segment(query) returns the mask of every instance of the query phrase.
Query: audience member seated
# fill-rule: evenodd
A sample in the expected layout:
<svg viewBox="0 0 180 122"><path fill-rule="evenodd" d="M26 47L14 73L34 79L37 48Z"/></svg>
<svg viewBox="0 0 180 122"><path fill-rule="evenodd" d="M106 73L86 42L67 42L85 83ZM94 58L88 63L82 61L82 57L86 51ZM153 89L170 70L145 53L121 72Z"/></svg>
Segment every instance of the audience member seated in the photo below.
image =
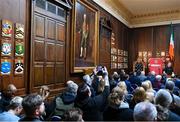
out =
<svg viewBox="0 0 180 122"><path fill-rule="evenodd" d="M136 76L136 72L134 72L133 75L130 76L129 80L131 84L132 85L133 84L137 84L135 85L141 86L141 82L137 75Z"/></svg>
<svg viewBox="0 0 180 122"><path fill-rule="evenodd" d="M17 116L21 113L22 109L22 100L24 99L18 96L14 97L10 102L10 103L8 107L8 111L6 112L1 113L0 116L0 121L3 121L12 122L10 121L14 122L18 122L20 118Z"/></svg>
<svg viewBox="0 0 180 122"><path fill-rule="evenodd" d="M179 78L175 78L174 80L175 84L175 86L179 88L180 90L180 79Z"/></svg>
<svg viewBox="0 0 180 122"><path fill-rule="evenodd" d="M173 92L175 85L173 81L169 80L168 80L165 85L165 89L168 90L172 97L172 102L170 106L170 110L174 112L179 115L180 115L180 97L174 94L173 93Z"/></svg>
<svg viewBox="0 0 180 122"><path fill-rule="evenodd" d="M133 96L129 104L130 105L130 109L134 109L135 105L140 102L142 102L146 100L146 93L143 87L137 87L134 91Z"/></svg>
<svg viewBox="0 0 180 122"><path fill-rule="evenodd" d="M43 99L40 95L36 94L31 94L27 96L23 99L22 103L23 109L25 113L25 116L24 117L19 120L21 121L30 121L39 122L43 121L42 115L45 113L45 108L44 104Z"/></svg>
<svg viewBox="0 0 180 122"><path fill-rule="evenodd" d="M162 78L162 76L160 75L156 75L155 78L155 82L153 84L153 88L155 88L160 89L161 87L162 80L161 82Z"/></svg>
<svg viewBox="0 0 180 122"><path fill-rule="evenodd" d="M77 93L78 85L72 81L70 80L71 81L67 81L67 87L65 91L61 94L56 97L54 101L54 110L52 114L54 116L60 116L62 118L63 115L65 111L74 107L74 103Z"/></svg>
<svg viewBox="0 0 180 122"><path fill-rule="evenodd" d="M141 71L141 73L138 77L141 82L145 81L147 78L145 75L145 72L143 71Z"/></svg>
<svg viewBox="0 0 180 122"><path fill-rule="evenodd" d="M7 111L6 107L10 104L10 102L15 95L15 94L17 90L15 86L16 85L10 84L6 87L8 88L4 91L3 90L1 94L0 105L0 112L2 112Z"/></svg>
<svg viewBox="0 0 180 122"><path fill-rule="evenodd" d="M147 100L152 103L154 103L154 99L155 95L153 91L153 90L150 89L150 87L149 83L151 83L151 82L147 80L143 82L142 85L142 86L146 92L146 100Z"/></svg>
<svg viewBox="0 0 180 122"><path fill-rule="evenodd" d="M125 81L125 77L126 73L123 69L121 70L120 71L120 77L121 81Z"/></svg>
<svg viewBox="0 0 180 122"><path fill-rule="evenodd" d="M156 121L157 116L157 112L156 108L152 103L148 102L141 102L139 103L135 106L133 116L135 121Z"/></svg>
<svg viewBox="0 0 180 122"><path fill-rule="evenodd" d="M110 90L111 92L113 88L116 87L120 80L120 77L118 73L116 72L114 72L112 76L112 79L110 81Z"/></svg>
<svg viewBox="0 0 180 122"><path fill-rule="evenodd" d="M156 75L154 71L153 71L149 72L149 73L147 77L147 80L150 80L152 84L153 85L155 81L155 75Z"/></svg>
<svg viewBox="0 0 180 122"><path fill-rule="evenodd" d="M103 72L105 74L103 78L102 78L100 82L105 82L105 87L103 91L99 94L92 98L90 89L88 85L84 83L79 86L78 88L77 95L75 101L75 107L76 107L80 108L83 112L83 120L88 121L102 121L103 119L103 112L106 105L108 95L109 95L110 86L109 85L108 73L106 67L104 67Z"/></svg>
<svg viewBox="0 0 180 122"><path fill-rule="evenodd" d="M84 121L82 117L83 116L83 112L78 108L74 108L70 109L66 111L65 110L64 117L63 121L67 121L80 122L84 122Z"/></svg>
<svg viewBox="0 0 180 122"><path fill-rule="evenodd" d="M158 113L157 119L163 121L180 121L180 117L176 114L172 112L169 110L169 106L170 106L172 102L172 98L170 93L166 90L164 89L160 89L157 93L155 99L155 104L157 105L157 109Z"/></svg>
<svg viewBox="0 0 180 122"><path fill-rule="evenodd" d="M129 75L127 73L125 76L125 81L127 88L128 93L132 93L134 89L133 89L129 80Z"/></svg>
<svg viewBox="0 0 180 122"><path fill-rule="evenodd" d="M133 112L129 107L128 103L124 102L125 93L123 89L118 88L118 89L116 89L117 87L116 86L113 90L113 92L109 95L108 100L108 106L104 112L104 120L107 121L133 121ZM114 90L115 88L116 90Z"/></svg>

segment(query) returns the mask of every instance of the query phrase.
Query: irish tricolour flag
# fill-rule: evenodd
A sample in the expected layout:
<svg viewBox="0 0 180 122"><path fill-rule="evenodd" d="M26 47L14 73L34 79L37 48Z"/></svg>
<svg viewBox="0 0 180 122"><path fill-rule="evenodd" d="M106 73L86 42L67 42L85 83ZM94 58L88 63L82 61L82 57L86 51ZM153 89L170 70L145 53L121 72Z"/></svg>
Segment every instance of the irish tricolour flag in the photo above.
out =
<svg viewBox="0 0 180 122"><path fill-rule="evenodd" d="M169 52L170 59L173 60L174 58L174 35L172 25L171 23L171 32L170 39Z"/></svg>

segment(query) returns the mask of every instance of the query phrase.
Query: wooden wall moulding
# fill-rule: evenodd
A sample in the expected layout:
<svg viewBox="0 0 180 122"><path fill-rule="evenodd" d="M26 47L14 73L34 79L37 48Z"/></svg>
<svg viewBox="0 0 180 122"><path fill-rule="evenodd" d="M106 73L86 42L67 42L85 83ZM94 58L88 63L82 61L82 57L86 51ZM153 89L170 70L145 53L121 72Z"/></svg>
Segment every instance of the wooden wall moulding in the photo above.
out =
<svg viewBox="0 0 180 122"><path fill-rule="evenodd" d="M72 37L71 64L71 72L73 73L82 72L85 70L94 68L97 64L98 60L98 47L99 23L98 18L99 20L99 13L98 9L87 1L83 0L73 0L73 4L74 8L73 7L72 28Z"/></svg>

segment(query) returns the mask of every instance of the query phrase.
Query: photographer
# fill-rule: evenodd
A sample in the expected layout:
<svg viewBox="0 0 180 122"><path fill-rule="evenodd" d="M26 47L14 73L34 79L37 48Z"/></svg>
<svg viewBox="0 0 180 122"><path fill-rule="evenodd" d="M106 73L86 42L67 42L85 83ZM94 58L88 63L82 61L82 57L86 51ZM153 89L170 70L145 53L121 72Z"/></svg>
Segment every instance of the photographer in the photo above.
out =
<svg viewBox="0 0 180 122"><path fill-rule="evenodd" d="M99 93L95 97L91 97L91 91L89 86L85 83L81 84L78 89L77 94L77 96L75 100L75 107L76 107L80 108L83 112L83 119L86 121L102 121L103 119L103 112L106 105L107 98L109 94L110 90L108 75L108 71L107 71L106 67L102 67L102 69L99 68L101 67L97 67L94 69L93 76L96 80L97 77L99 83L102 83L100 87L99 85ZM103 76L99 76L102 72ZM104 83L104 87L103 85ZM98 87L97 88L98 90Z"/></svg>

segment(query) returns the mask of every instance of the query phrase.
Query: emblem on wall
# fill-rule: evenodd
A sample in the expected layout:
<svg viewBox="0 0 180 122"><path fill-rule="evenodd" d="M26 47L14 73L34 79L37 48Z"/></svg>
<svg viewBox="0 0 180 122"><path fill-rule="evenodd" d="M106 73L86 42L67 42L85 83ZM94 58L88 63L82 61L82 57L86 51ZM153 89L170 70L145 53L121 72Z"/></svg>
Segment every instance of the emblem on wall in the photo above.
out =
<svg viewBox="0 0 180 122"><path fill-rule="evenodd" d="M11 37L12 35L12 22L11 22L7 20L2 20L2 36L7 37Z"/></svg>
<svg viewBox="0 0 180 122"><path fill-rule="evenodd" d="M23 56L24 54L24 46L23 42L16 42L15 51L15 55L18 56Z"/></svg>
<svg viewBox="0 0 180 122"><path fill-rule="evenodd" d="M2 45L2 49L1 54L5 56L7 56L11 55L11 43L5 42L3 42Z"/></svg>
<svg viewBox="0 0 180 122"><path fill-rule="evenodd" d="M15 38L18 39L23 39L24 37L24 25L22 24L16 23L15 26Z"/></svg>
<svg viewBox="0 0 180 122"><path fill-rule="evenodd" d="M1 74L4 75L9 75L11 71L11 63L9 59L1 59Z"/></svg>
<svg viewBox="0 0 180 122"><path fill-rule="evenodd" d="M24 69L24 65L23 60L19 59L15 59L15 74L23 74Z"/></svg>

